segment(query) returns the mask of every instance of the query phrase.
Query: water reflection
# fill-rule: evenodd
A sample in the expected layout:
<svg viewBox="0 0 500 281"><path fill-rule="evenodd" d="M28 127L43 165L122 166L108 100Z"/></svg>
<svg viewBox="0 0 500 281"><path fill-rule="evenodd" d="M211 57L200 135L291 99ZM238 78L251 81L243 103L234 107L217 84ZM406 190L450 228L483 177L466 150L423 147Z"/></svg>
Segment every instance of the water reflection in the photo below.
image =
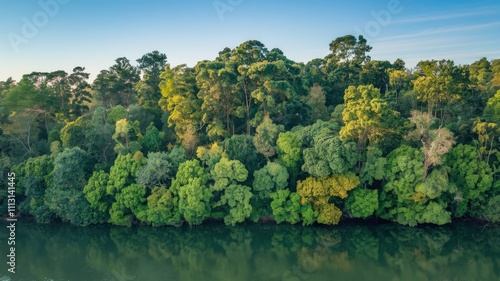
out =
<svg viewBox="0 0 500 281"><path fill-rule="evenodd" d="M17 273L9 279L4 275L0 280L98 280L121 281L146 280L435 280L500 280L500 227L483 227L478 225L458 224L441 227L420 227L412 228L390 224L384 225L345 225L334 227L306 227L283 225L254 225L231 227L219 225L173 228L125 228L102 226L80 228L67 225L40 225L20 222L17 233Z"/></svg>

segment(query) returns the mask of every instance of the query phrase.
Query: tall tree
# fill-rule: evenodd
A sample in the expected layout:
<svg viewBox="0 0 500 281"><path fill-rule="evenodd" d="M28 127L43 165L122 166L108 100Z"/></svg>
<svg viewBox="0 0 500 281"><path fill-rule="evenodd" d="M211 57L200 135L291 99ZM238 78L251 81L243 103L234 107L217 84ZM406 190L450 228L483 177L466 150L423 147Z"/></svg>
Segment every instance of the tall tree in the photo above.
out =
<svg viewBox="0 0 500 281"><path fill-rule="evenodd" d="M201 106L201 110L203 115L202 120L207 126L207 135L213 139L230 136L236 134L236 122L239 117L236 111L239 104L244 103L235 92L235 87L237 76L235 68L217 58L215 62L206 61L198 63L196 67L197 72L196 81L200 90L198 96L203 102Z"/></svg>
<svg viewBox="0 0 500 281"><path fill-rule="evenodd" d="M189 136L188 132L194 130L198 135L203 128L201 108L202 100L197 97L198 90L195 78L195 70L184 65L180 65L172 68L167 64L164 71L161 75L161 81L159 86L161 90L162 97L159 102L160 105L164 111L168 112L168 125L174 128L177 138L182 142Z"/></svg>
<svg viewBox="0 0 500 281"><path fill-rule="evenodd" d="M138 103L143 106L151 108L158 108L158 102L161 97L161 91L159 87L161 80L161 74L164 70L167 63L167 56L159 51L155 50L142 56L141 58L137 59L138 64L138 68L143 72L142 80L137 83L135 87L138 95Z"/></svg>
<svg viewBox="0 0 500 281"><path fill-rule="evenodd" d="M364 149L368 144L373 145L381 144L386 138L395 133L394 127L394 123L398 124L398 112L392 110L386 101L382 98L379 90L370 85L366 86L363 85L358 87L350 86L346 91L344 97L344 108L342 115L344 125L340 131L340 138L343 140L349 140L356 141L358 146L358 152L361 156L364 152Z"/></svg>
<svg viewBox="0 0 500 281"><path fill-rule="evenodd" d="M127 107L136 101L136 92L134 88L135 84L140 80L140 70L136 67L132 66L126 57L116 58L114 65L107 70L102 70L97 76L92 85L92 87L95 93L95 98L107 108L111 108L119 104Z"/></svg>

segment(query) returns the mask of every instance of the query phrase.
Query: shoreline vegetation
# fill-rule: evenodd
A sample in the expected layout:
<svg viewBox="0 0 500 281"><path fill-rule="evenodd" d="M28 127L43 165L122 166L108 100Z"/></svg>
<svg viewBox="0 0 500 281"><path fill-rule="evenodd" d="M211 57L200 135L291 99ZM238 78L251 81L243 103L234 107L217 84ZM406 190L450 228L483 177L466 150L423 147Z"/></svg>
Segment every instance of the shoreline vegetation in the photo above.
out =
<svg viewBox="0 0 500 281"><path fill-rule="evenodd" d="M343 218L340 223L336 225L340 227L344 226L355 226L359 225L361 226L365 225L369 226L384 225L401 225L396 222L374 218L370 219L350 218ZM469 217L467 218L455 218L452 222L443 225L452 225L471 224L484 227L496 227L500 226L497 222L495 223L483 218L475 218ZM264 218L260 218L258 221L246 221L237 225L254 225L252 224L269 226L278 225L286 225L277 223L272 217L268 217ZM227 226L222 219L208 219L199 225L208 226ZM16 217L17 221L15 222L26 223L37 223L35 216L26 216L24 217ZM48 225L52 224L65 225L73 225L79 227L86 227L90 225L76 225L69 222L65 222L58 220L60 221L51 221ZM130 227L154 227L150 224L140 222L131 225ZM195 227L197 226L192 226L187 223L175 225L165 225L161 227L181 227L186 226L191 227ZM418 227L441 226L431 223L426 223L422 224L419 224L413 227ZM92 224L95 225L108 226L112 227L117 226L107 222L103 222L98 224ZM309 226L324 227L329 227L329 225L314 223ZM0 217L0 221L7 222L8 217Z"/></svg>
<svg viewBox="0 0 500 281"><path fill-rule="evenodd" d="M246 222L338 225L353 219L410 225L431 224L441 225L468 219L496 224L500 219L500 60L481 59L469 65L456 65L452 60L423 60L413 69L406 68L402 58L393 62L374 60L368 54L371 48L365 38L346 35L330 42L330 54L304 64L289 60L279 48L269 50L261 41L249 40L234 48L224 48L214 60L201 61L194 67L169 65L165 54L153 51L136 60L136 66L124 57L116 59L115 64L99 73L91 83L84 67L75 67L73 71L35 72L24 75L20 81L0 81L0 169L2 173L0 203L2 216L8 212L7 175L15 172L16 209L20 218L32 217L38 223L64 222L83 226L106 223L122 226L144 225L161 226L199 225L205 222L219 221L232 226Z"/></svg>

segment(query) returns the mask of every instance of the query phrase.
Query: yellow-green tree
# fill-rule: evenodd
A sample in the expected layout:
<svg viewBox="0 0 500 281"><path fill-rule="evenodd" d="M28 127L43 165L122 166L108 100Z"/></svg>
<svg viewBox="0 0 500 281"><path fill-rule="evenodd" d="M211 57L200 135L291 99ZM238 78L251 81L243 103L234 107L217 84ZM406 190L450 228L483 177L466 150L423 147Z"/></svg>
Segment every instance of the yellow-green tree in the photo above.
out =
<svg viewBox="0 0 500 281"><path fill-rule="evenodd" d="M301 205L311 204L314 210L318 212L317 222L324 224L338 224L339 221L342 214L341 210L332 203L329 202L332 197L338 197L344 200L348 195L348 191L353 189L360 183L358 177L352 173L348 173L344 175L335 175L321 178L309 177L302 181L299 181L297 185L297 193L301 196Z"/></svg>
<svg viewBox="0 0 500 281"><path fill-rule="evenodd" d="M384 138L395 130L389 126L389 122L397 118L398 113L392 110L384 99L381 98L380 91L371 85L362 85L358 87L351 86L345 91L344 100L344 109L342 113L342 118L345 125L340 129L340 138L343 140L350 140L357 141L360 150L368 144L377 144L383 141Z"/></svg>
<svg viewBox="0 0 500 281"><path fill-rule="evenodd" d="M159 85L161 91L162 97L159 101L161 108L165 111L169 113L168 118L168 123L169 127L173 127L178 139L182 142L186 137L190 127L198 129L201 123L201 111L199 110L201 106L201 100L196 97L198 89L196 85L194 69L190 68L185 65L181 65L171 68L170 64L167 64L164 71L161 75L161 81Z"/></svg>
<svg viewBox="0 0 500 281"><path fill-rule="evenodd" d="M137 120L131 123L126 119L121 119L116 122L115 132L112 137L115 142L117 143L114 149L118 154L125 155L129 153L133 154L141 149L140 141L142 137L139 126L141 126Z"/></svg>

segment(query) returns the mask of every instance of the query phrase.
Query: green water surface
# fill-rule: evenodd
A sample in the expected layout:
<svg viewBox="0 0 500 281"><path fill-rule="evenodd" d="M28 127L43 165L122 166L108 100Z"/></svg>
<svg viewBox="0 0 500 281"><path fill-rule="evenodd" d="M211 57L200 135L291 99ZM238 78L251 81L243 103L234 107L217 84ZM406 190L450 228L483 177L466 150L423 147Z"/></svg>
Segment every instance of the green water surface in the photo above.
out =
<svg viewBox="0 0 500 281"><path fill-rule="evenodd" d="M491 281L500 280L500 226L495 227L463 222L445 226L434 226L408 227L391 224L373 225L345 224L333 227L251 224L233 227L212 224L194 227L176 227L155 228L147 227L125 228L101 225L82 228L63 224L42 225L26 222L18 222L16 232L16 274L10 274L6 263L7 247L7 237L6 224L2 223L1 239L2 247L2 267L0 273L0 281L17 280L105 280L113 281L152 280L288 280L292 281L307 280L313 281L330 280L424 280Z"/></svg>

